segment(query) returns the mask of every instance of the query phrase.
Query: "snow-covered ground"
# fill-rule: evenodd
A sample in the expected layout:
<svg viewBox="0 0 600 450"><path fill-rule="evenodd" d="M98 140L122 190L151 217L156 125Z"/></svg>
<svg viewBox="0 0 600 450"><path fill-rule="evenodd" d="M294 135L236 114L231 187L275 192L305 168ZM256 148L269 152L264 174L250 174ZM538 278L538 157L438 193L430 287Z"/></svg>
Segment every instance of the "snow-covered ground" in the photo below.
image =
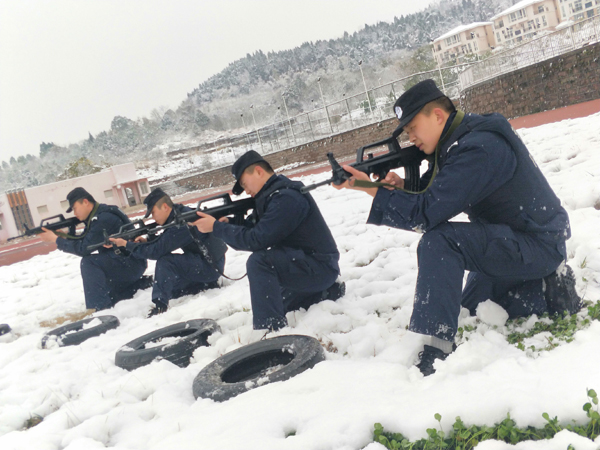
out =
<svg viewBox="0 0 600 450"><path fill-rule="evenodd" d="M374 422L415 440L426 436L426 429L437 425L433 414L441 413L443 430L449 430L457 415L467 424L492 425L509 415L521 426L544 426L543 411L565 423L585 423L586 388L600 389L600 321L577 333L574 341L547 352L525 353L507 342L501 309L488 301L479 311L479 320L463 314L460 325L478 325L475 332L430 377L424 378L413 365L420 345L418 337L407 330L417 272L416 253L419 234L365 224L371 198L364 194L325 187L313 192L340 248L342 276L347 285L347 295L336 302L328 301L288 315L290 326L272 335L303 334L319 338L327 349L327 360L288 381L265 385L222 403L193 398L192 381L201 369L222 354L260 339L264 333L252 331L248 281L224 281L222 288L172 301L169 312L146 320L151 303L149 289L105 312L118 316L121 326L78 346L41 349L40 340L47 330L39 322L84 309L78 258L58 251L0 269L0 323L9 323L14 332L0 337L0 450L13 449L258 449L382 449L381 445L371 443ZM519 131L570 214L574 236L568 241L569 263L576 273L578 290L587 300L600 301L600 114ZM134 338L171 324L197 318L214 318L223 330L209 338L210 346L196 349L191 365L184 369L162 360L129 373L113 364L116 350ZM512 445L496 442L481 442L477 450L522 449L566 449L570 442L579 450L600 448L600 439L594 443L566 431L550 441ZM243 275L248 253L228 251L226 273L233 278ZM24 423L36 414L44 418L39 425L23 431ZM327 173L303 178L306 184L325 178Z"/></svg>

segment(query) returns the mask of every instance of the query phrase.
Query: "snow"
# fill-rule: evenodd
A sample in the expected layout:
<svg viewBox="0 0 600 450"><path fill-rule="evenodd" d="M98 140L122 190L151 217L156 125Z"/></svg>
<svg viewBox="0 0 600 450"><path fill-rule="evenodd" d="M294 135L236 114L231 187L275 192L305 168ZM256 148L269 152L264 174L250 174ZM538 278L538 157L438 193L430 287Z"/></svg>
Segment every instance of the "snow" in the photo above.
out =
<svg viewBox="0 0 600 450"><path fill-rule="evenodd" d="M417 273L416 249L420 234L364 224L372 201L364 193L323 188L313 191L341 251L341 279L347 283L347 295L335 302L327 300L309 309L287 314L290 326L266 337L298 333L322 340L328 359L288 381L265 384L222 403L193 397L192 382L201 369L221 355L262 338L265 332L252 331L248 280L224 281L221 288L174 300L165 314L145 319L151 305L150 288L102 313L118 316L121 326L75 346L41 349L40 340L47 331L39 322L83 310L83 292L77 257L57 251L0 269L0 323L8 323L14 331L0 338L0 449L83 449L108 448L137 449L382 449L371 442L374 422L381 422L386 430L400 432L412 440L426 437L426 429L438 426L433 414L441 413L443 430L449 430L457 415L468 425L492 425L510 415L520 427L544 425L543 411L564 423L585 423L586 388L600 388L600 321L576 333L574 340L551 351L523 352L507 342L506 313L491 301L480 305L476 319L463 310L459 325L479 325L446 361L437 363L437 373L425 379L413 365L422 346L421 337L407 331ZM569 263L576 275L578 292L586 299L598 301L600 292L600 113L587 117L518 131L570 214L573 236L568 242ZM189 366L182 369L163 359L131 372L115 367L115 352L131 340L168 325L201 317L215 319L222 330L209 338L210 346L197 348ZM548 442L524 442L514 446L498 442L482 442L476 450L564 450L570 442L578 449L597 449L600 444L564 431ZM243 274L248 253L228 251L226 274L235 279ZM44 419L39 425L23 431L24 422L37 414ZM326 173L300 178L306 183L313 183L330 175ZM530 329L538 319L535 315L521 326ZM153 273L154 264L150 262L147 274Z"/></svg>
<svg viewBox="0 0 600 450"><path fill-rule="evenodd" d="M517 3L516 3L510 7L493 16L490 20L492 22L501 17L517 11L527 7L528 6L533 5L537 3L543 2L545 0L523 0Z"/></svg>
<svg viewBox="0 0 600 450"><path fill-rule="evenodd" d="M474 29L478 27L484 27L492 24L492 22L476 22L466 25L461 25L455 28L435 39L434 42L437 42L447 38L464 31L468 31Z"/></svg>

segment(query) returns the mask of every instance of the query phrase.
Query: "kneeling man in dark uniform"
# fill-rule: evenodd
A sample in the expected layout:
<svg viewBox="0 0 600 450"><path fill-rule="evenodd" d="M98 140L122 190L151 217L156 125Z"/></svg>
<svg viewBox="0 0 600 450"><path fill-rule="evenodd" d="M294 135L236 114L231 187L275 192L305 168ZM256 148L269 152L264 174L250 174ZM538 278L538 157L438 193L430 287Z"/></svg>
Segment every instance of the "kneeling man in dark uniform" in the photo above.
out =
<svg viewBox="0 0 600 450"><path fill-rule="evenodd" d="M83 282L86 307L88 313L113 307L117 301L132 297L136 291L150 286L151 278L142 276L147 267L147 260L132 257L125 252L116 252L112 249L100 247L97 253L89 251L86 247L104 242L104 235L117 233L122 225L130 223L129 219L117 206L98 203L85 189L78 187L69 192L67 196L70 205L66 212L73 212L75 216L85 224L83 232L76 236L60 233L58 234L48 230L39 235L44 242L55 242L59 250L82 257L81 264L81 271Z"/></svg>
<svg viewBox="0 0 600 450"><path fill-rule="evenodd" d="M374 197L368 223L424 233L418 245L418 273L414 303L409 329L424 336L425 344L418 367L425 376L435 373L434 360L444 360L453 350L461 305L475 315L478 304L489 299L501 305L511 318L533 314L576 313L583 306L576 292L573 271L566 264L566 241L571 235L568 215L524 144L505 118L499 114L477 115L456 110L451 100L438 89L433 80L424 80L406 91L395 103L395 112L410 141L429 157L429 170L421 177L420 192L404 191L404 180L391 171L383 181L396 186L395 191L370 181L369 176L349 166L343 168L354 176L338 187L362 190ZM468 215L469 221L449 221L462 212ZM463 277L465 270L470 272L463 290Z"/></svg>
<svg viewBox="0 0 600 450"><path fill-rule="evenodd" d="M169 228L148 240L143 237L136 238L135 242L128 242L123 239L110 239L115 245L126 248L133 256L142 259L156 260L155 277L152 294L153 307L150 316L166 311L170 299L197 293L206 289L218 287L217 281L224 269L227 246L223 241L209 234L200 233L196 228L183 225ZM151 214L157 225L164 225L173 221L176 213L184 213L193 209L184 205L172 203L171 198L159 188L152 191L143 201L147 206L146 218ZM180 248L184 254L171 253Z"/></svg>
<svg viewBox="0 0 600 450"><path fill-rule="evenodd" d="M211 216L199 212L200 219L194 223L202 233L210 233L223 240L232 248L252 252L247 262L247 271L250 287L254 329L268 329L277 330L287 325L285 314L290 311L309 307L313 304L326 299L335 300L345 294L345 285L335 281L339 273L339 254L335 241L312 196L298 191L304 183L292 181L282 175L276 175L270 165L256 151L248 151L233 164L232 171L237 181L232 191L237 196L244 191L256 199L256 208L243 226L230 224L225 217L217 221Z"/></svg>

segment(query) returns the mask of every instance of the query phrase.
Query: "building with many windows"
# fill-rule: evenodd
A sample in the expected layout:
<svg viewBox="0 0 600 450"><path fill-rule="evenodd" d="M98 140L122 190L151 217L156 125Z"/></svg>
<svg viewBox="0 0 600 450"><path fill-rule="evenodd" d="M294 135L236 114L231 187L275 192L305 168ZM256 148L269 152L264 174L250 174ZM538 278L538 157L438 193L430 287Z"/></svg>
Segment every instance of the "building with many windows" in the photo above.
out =
<svg viewBox="0 0 600 450"><path fill-rule="evenodd" d="M480 55L491 50L494 46L492 24L491 22L478 22L467 25L463 25L458 27L439 37L433 41L433 52L437 63L441 65L449 61L463 58L468 55Z"/></svg>
<svg viewBox="0 0 600 450"><path fill-rule="evenodd" d="M559 13L560 21L576 21L586 19L600 14L600 0L556 0L559 8Z"/></svg>
<svg viewBox="0 0 600 450"><path fill-rule="evenodd" d="M558 12L554 0L522 0L522 1L492 17L495 41L498 46L513 45L531 39L543 31L554 31L559 22Z"/></svg>
<svg viewBox="0 0 600 450"><path fill-rule="evenodd" d="M562 26L571 25L575 22L593 17L600 14L600 0L523 0L492 17L490 22L483 22L460 26L439 37L433 41L433 53L437 63L441 65L470 54L479 56L489 50L506 46L514 46L531 39L544 32L551 32Z"/></svg>
<svg viewBox="0 0 600 450"><path fill-rule="evenodd" d="M13 190L0 195L0 241L22 234L26 229L39 226L42 220L54 216L65 214L69 206L66 196L74 187L84 187L98 202L113 205L123 208L140 204L150 191L148 180L137 176L134 163L127 163L120 165L114 166L97 173L45 185Z"/></svg>

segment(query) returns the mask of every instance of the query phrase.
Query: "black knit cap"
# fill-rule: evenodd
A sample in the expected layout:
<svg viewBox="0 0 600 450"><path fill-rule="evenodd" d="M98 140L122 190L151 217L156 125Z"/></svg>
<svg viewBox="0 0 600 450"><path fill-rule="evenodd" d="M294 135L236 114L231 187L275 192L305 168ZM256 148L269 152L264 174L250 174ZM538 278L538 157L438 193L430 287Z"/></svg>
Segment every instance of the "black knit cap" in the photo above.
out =
<svg viewBox="0 0 600 450"><path fill-rule="evenodd" d="M240 195L244 190L240 183L240 179L245 169L251 165L260 162L266 162L262 156L254 150L250 150L244 154L239 158L235 162L232 167L232 173L234 177L237 181L232 189L232 193L236 195Z"/></svg>
<svg viewBox="0 0 600 450"><path fill-rule="evenodd" d="M76 187L67 194L67 200L69 203L69 208L65 211L68 213L72 212L72 208L74 203L79 200L86 199L92 203L95 203L95 200L91 194L81 187Z"/></svg>
<svg viewBox="0 0 600 450"><path fill-rule="evenodd" d="M168 195L161 188L157 188L152 190L148 196L144 199L143 203L147 205L147 211L144 218L147 218L152 212L153 208L158 201L162 198Z"/></svg>
<svg viewBox="0 0 600 450"><path fill-rule="evenodd" d="M444 93L440 91L432 79L428 79L418 83L403 93L394 104L394 111L400 122L399 128L403 128L417 115L426 104L441 97L445 97Z"/></svg>

